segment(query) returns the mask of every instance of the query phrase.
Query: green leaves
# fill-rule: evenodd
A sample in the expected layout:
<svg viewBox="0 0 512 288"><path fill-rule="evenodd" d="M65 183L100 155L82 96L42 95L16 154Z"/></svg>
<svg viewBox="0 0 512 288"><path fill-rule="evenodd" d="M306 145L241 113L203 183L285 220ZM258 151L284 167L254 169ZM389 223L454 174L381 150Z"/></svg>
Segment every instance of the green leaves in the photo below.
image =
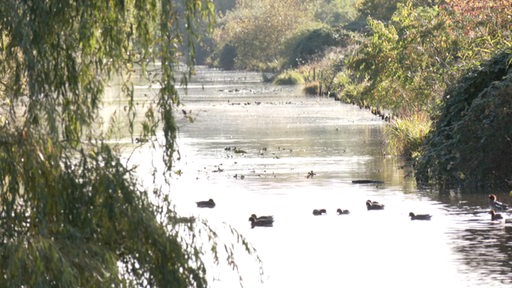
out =
<svg viewBox="0 0 512 288"><path fill-rule="evenodd" d="M354 102L377 107L383 107L391 110L396 114L409 115L420 107L429 110L435 105L438 94L444 87L444 83L441 79L448 76L445 66L439 64L440 60L443 64L453 57L448 46L436 41L440 37L446 37L445 30L436 8L416 7L410 3L406 4L398 4L397 9L390 22L386 23L370 18L368 22L372 32L369 38L347 62L348 68L357 73L353 79L360 82L354 83L363 86L363 93L355 96Z"/></svg>
<svg viewBox="0 0 512 288"><path fill-rule="evenodd" d="M109 287L129 286L170 287L206 287L205 268L198 252L202 249L191 234L195 221L180 222L170 203L169 196L159 187L154 187L154 196L161 200L156 204L149 202L147 191L141 189L131 167L125 166L116 148L106 144L97 119L106 85L115 77L120 77L121 87L110 101L125 101L128 109L116 112L116 118L127 118L133 132L138 125L142 126L142 138L153 140L159 126L163 128L164 136L166 173L170 173L175 149L176 128L173 112L179 103L176 69L182 62L193 65L193 45L199 36L195 34L203 19L212 19L212 1L204 0L52 1L28 1L6 0L0 2L0 109L2 113L0 127L0 287ZM138 111L134 101L132 75L137 65L146 76L146 65L158 62L156 78L141 80L151 83L156 80L161 89L157 90L155 105L144 111ZM193 68L188 66L183 82L187 82ZM144 123L137 123L136 113L145 115Z"/></svg>
<svg viewBox="0 0 512 288"><path fill-rule="evenodd" d="M510 163L512 159L510 149L512 134L511 112L512 102L511 94L512 86L510 79L511 71L509 63L512 58L510 52L503 51L478 68L474 69L459 79L456 84L447 89L440 116L435 123L435 129L428 137L424 155L419 159L417 176L419 181L424 183L433 182L444 184L448 187L461 186L469 190L490 189L503 189L507 187L506 181L512 176L510 172Z"/></svg>
<svg viewBox="0 0 512 288"><path fill-rule="evenodd" d="M317 27L321 24L315 21L312 10L308 5L311 1L300 1L294 0L278 1L265 0L261 1L241 1L234 10L227 12L225 16L220 19L215 31L216 41L219 48L229 45L235 48L236 56L234 60L234 67L238 69L271 70L279 68L287 59L286 45L289 40L303 30Z"/></svg>

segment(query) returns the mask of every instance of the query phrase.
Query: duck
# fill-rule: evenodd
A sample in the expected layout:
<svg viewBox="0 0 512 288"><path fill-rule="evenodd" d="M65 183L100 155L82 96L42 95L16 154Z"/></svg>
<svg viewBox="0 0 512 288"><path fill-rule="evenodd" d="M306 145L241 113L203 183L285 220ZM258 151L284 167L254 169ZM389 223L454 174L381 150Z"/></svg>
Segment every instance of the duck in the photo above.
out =
<svg viewBox="0 0 512 288"><path fill-rule="evenodd" d="M384 208L384 204L381 204L376 201L367 200L366 203L367 209L370 210L383 210Z"/></svg>
<svg viewBox="0 0 512 288"><path fill-rule="evenodd" d="M268 221L273 220L273 216L256 216L256 214L252 214L249 219L250 222L252 217L253 218L257 220L262 220L260 221L266 220Z"/></svg>
<svg viewBox="0 0 512 288"><path fill-rule="evenodd" d="M490 194L489 197L489 205L492 210L500 211L504 211L508 209L508 205L504 203L497 201L497 196L494 194Z"/></svg>
<svg viewBox="0 0 512 288"><path fill-rule="evenodd" d="M350 211L345 209L338 208L337 210L337 214L340 215L346 215L350 213Z"/></svg>
<svg viewBox="0 0 512 288"><path fill-rule="evenodd" d="M249 220L251 223L251 228L254 228L258 226L261 227L272 227L273 225L274 220L272 216L271 216L252 217L256 215L253 214L249 219Z"/></svg>
<svg viewBox="0 0 512 288"><path fill-rule="evenodd" d="M209 199L208 201L200 201L196 202L197 206L197 207L204 208L214 208L216 204L215 203L213 199Z"/></svg>
<svg viewBox="0 0 512 288"><path fill-rule="evenodd" d="M416 214L410 211L409 216L411 219L412 220L431 220L431 217L433 217L429 214Z"/></svg>
<svg viewBox="0 0 512 288"><path fill-rule="evenodd" d="M488 213L491 214L491 219L492 221L499 220L503 219L502 215L498 213L495 212L495 210L492 210Z"/></svg>
<svg viewBox="0 0 512 288"><path fill-rule="evenodd" d="M317 216L321 215L326 214L326 209L314 209L313 211L313 215Z"/></svg>

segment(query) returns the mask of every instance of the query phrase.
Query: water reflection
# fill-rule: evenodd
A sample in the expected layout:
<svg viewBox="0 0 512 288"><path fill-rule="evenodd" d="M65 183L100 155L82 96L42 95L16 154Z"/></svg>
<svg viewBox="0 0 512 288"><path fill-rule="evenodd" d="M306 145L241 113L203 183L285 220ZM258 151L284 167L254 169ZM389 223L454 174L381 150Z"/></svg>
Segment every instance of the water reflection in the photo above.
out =
<svg viewBox="0 0 512 288"><path fill-rule="evenodd" d="M354 106L344 105L329 98L304 96L295 87L278 87L257 82L258 74L231 72L225 75L218 71L199 70L201 82L192 82L183 98L183 108L194 121L179 116L180 135L178 141L182 159L175 166L181 172L173 180L171 193L178 212L207 220L213 226L222 231L228 225L237 229L254 245L264 265L265 272L263 284L258 281L259 271L252 258L239 258L239 265L247 287L365 287L376 285L387 287L505 287L511 285L512 261L510 223L490 221L486 194L443 193L417 189L400 160L386 155L383 150L382 137L383 124L380 119ZM212 287L236 287L237 277L231 278L229 268L211 265ZM274 226L251 228L247 218L253 213L260 215L274 215ZM141 171L149 171L148 154L143 149L131 158L140 165ZM376 200L386 205L383 211L366 211L365 201ZM432 221L410 221L409 212L433 214ZM197 209L195 202L211 198L217 203L214 209ZM383 181L381 185L352 184L353 179L373 179ZM327 215L313 217L312 209L326 208ZM336 208L350 209L350 215L336 216ZM509 195L499 195L500 200L509 202ZM315 176L307 177L312 170Z"/></svg>
<svg viewBox="0 0 512 288"><path fill-rule="evenodd" d="M447 214L451 216L454 222L447 232L453 244L453 248L457 255L460 262L464 264L460 266L461 272L470 275L476 279L487 279L489 286L508 286L512 284L512 225L510 212L499 212L504 216L505 220L492 221L489 212L487 198L487 194L460 194L452 191L447 193L437 195L437 198L447 204ZM500 195L502 199L508 199L508 195Z"/></svg>

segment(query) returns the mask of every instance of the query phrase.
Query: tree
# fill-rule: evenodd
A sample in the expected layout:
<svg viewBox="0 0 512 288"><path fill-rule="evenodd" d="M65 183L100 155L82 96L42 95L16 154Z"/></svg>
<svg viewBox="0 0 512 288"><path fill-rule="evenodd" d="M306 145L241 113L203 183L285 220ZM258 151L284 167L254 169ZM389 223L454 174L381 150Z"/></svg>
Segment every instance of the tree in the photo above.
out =
<svg viewBox="0 0 512 288"><path fill-rule="evenodd" d="M470 68L481 64L483 59L488 59L493 57L496 52L512 45L512 19L510 16L512 13L512 0L485 1L469 0L468 1L454 0L444 1L440 8L444 13L443 17L454 27L452 33L458 35L459 46L459 56L462 61L461 65L463 65Z"/></svg>
<svg viewBox="0 0 512 288"><path fill-rule="evenodd" d="M5 0L0 2L0 268L0 287L116 287L120 286L177 287L206 287L205 266L200 258L202 250L192 239L184 238L196 227L194 219L180 218L172 209L164 191L157 187L151 192L161 201L156 204L150 201L149 192L140 188L131 166L127 167L114 147L107 144L95 125L106 84L114 75L124 79L120 96L128 99L127 114L133 136L135 111L131 78L135 66L141 66L142 76L147 76L147 64L154 63L159 68L158 81L160 85L155 106L147 111L140 139L154 140L157 126L163 130L164 160L167 174L171 171L176 133L173 111L180 102L175 86L180 79L175 72L181 60L189 64L182 79L186 81L193 71L193 43L198 39L197 28L201 19L212 21L213 5L210 0L135 0L103 1L35 0L29 1ZM183 47L190 48L185 55L181 53Z"/></svg>
<svg viewBox="0 0 512 288"><path fill-rule="evenodd" d="M437 8L420 7L414 6L410 1L405 4L398 4L396 12L387 24L380 21L369 18L370 35L347 62L349 71L354 71L352 78L360 87L360 92L356 93L349 97L352 101L361 105L367 105L389 109L397 116L408 116L420 110L431 111L435 106L443 90L453 75L450 67L454 62L457 52L455 42L452 35L448 33L449 29Z"/></svg>
<svg viewBox="0 0 512 288"><path fill-rule="evenodd" d="M298 31L304 28L313 26L313 12L308 9L307 1L290 0L280 1L265 0L261 1L240 1L235 9L228 11L224 17L219 20L215 31L217 47L224 47L228 45L236 48L235 68L242 69L265 70L271 70L277 68L285 59L286 54L284 50L288 39Z"/></svg>
<svg viewBox="0 0 512 288"><path fill-rule="evenodd" d="M400 1L391 17L386 21L368 17L369 36L348 60L344 71L338 75L340 98L367 107L379 107L390 111L401 120L393 122L390 135L397 138L389 142L404 146L392 149L415 157L422 153L422 144L426 136L423 132L439 114L446 100L443 96L445 89L453 84L467 68L478 66L482 59L489 59L497 52L511 46L511 0L489 1L468 1L450 0L436 6L436 1ZM442 137L442 147L448 147ZM490 177L471 177L471 179L481 179ZM362 1L366 3L377 3L377 1ZM426 162L428 166L435 164Z"/></svg>
<svg viewBox="0 0 512 288"><path fill-rule="evenodd" d="M308 5L310 10L314 12L315 18L316 20L326 24L330 27L335 27L344 25L354 20L357 15L356 4L357 0L310 0Z"/></svg>
<svg viewBox="0 0 512 288"><path fill-rule="evenodd" d="M361 17L365 18L369 16L374 19L386 22L390 20L397 7L397 4L403 2L402 0L360 0L357 4L357 8L361 16Z"/></svg>

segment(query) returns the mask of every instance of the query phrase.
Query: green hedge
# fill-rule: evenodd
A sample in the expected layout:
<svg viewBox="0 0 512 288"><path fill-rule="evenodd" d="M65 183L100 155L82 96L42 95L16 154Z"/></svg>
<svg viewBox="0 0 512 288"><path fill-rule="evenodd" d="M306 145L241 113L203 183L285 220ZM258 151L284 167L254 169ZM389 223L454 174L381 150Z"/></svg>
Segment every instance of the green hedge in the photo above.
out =
<svg viewBox="0 0 512 288"><path fill-rule="evenodd" d="M446 90L444 97L445 103L432 131L428 136L423 155L419 159L417 165L417 179L419 183L434 183L438 185L449 187L462 187L470 190L503 189L508 191L510 187L507 180L512 180L512 71L511 67L512 53L509 48L509 51L501 52L477 69L472 70L464 76L453 86Z"/></svg>

